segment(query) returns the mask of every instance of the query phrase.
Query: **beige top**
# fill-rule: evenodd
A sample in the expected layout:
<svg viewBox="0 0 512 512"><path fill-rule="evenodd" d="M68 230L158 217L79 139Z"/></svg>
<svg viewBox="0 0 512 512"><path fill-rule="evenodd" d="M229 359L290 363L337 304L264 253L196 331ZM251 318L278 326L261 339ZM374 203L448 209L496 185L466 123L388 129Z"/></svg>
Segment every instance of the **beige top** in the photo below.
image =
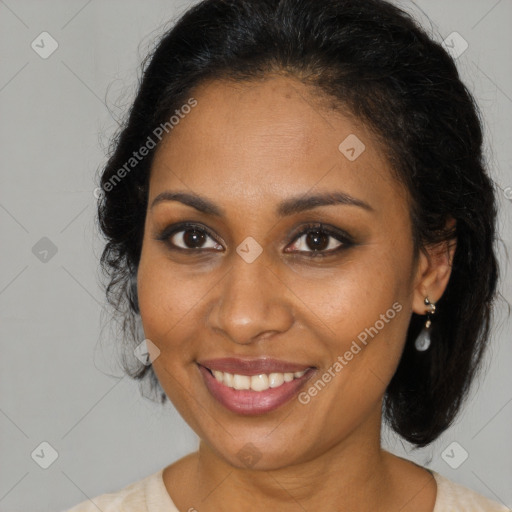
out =
<svg viewBox="0 0 512 512"><path fill-rule="evenodd" d="M110 512L179 512L168 493L163 480L163 468L157 472L143 479L133 483L116 492L101 495L91 500L85 501L70 509L65 512ZM433 512L512 512L507 507L490 500L463 486L449 480L436 472L429 470L435 478L437 485L437 496ZM192 512L196 509L192 508L183 512Z"/></svg>

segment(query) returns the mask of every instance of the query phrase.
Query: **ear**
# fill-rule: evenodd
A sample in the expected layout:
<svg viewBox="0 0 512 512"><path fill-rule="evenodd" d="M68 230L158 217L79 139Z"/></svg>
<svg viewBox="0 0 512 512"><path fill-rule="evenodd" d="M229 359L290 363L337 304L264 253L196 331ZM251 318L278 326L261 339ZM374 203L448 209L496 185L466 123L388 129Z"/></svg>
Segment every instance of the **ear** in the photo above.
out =
<svg viewBox="0 0 512 512"><path fill-rule="evenodd" d="M415 279L412 308L414 312L420 315L424 315L429 309L424 302L425 297L428 297L431 303L436 303L442 296L447 286L451 273L453 259L456 248L456 239L454 239L427 246L420 252ZM446 224L446 229L451 230L455 227L456 221L451 217Z"/></svg>

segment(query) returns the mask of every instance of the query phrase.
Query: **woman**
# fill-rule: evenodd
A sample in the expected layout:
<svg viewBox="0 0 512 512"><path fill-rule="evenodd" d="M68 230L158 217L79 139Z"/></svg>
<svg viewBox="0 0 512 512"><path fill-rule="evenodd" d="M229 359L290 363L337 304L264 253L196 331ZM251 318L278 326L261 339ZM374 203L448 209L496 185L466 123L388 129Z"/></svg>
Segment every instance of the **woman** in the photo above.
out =
<svg viewBox="0 0 512 512"><path fill-rule="evenodd" d="M124 316L136 378L147 379L172 403L201 439L198 451L121 490L78 505L72 511L106 511L359 510L432 512L507 509L431 471L385 451L379 446L382 418L405 439L421 447L431 443L451 424L465 398L487 343L498 273L494 249L496 208L491 182L482 163L482 133L476 107L451 58L402 11L383 0L206 0L191 8L160 41L146 67L136 99L101 178L100 225L108 241L101 260L110 277L108 298Z"/></svg>

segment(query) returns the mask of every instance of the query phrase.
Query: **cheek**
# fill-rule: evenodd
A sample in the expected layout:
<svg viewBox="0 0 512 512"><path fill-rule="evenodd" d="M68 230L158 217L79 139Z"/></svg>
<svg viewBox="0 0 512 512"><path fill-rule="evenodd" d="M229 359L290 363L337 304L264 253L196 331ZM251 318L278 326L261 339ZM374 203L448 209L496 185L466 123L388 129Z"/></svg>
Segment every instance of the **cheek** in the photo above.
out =
<svg viewBox="0 0 512 512"><path fill-rule="evenodd" d="M333 273L318 286L303 286L301 299L311 311L309 315L312 321L318 318L319 332L325 333L319 337L323 342L327 357L326 365L333 364L340 355L347 363L343 363L343 373L351 375L351 384L358 386L370 378L382 392L392 376L400 359L410 318L410 286L407 277L412 261L406 257L407 253L377 243L370 247L366 247L345 264L342 269Z"/></svg>
<svg viewBox="0 0 512 512"><path fill-rule="evenodd" d="M397 301L403 304L410 293L407 280L403 278L409 264L390 252L386 253L381 245L375 244L371 247L365 247L358 251L331 272L318 271L317 277L309 273L307 278L296 278L290 286L309 310L327 327L333 331L355 336L363 329L372 325Z"/></svg>
<svg viewBox="0 0 512 512"><path fill-rule="evenodd" d="M156 340L163 340L170 331L179 328L179 324L187 319L187 315L194 315L194 310L199 304L204 293L204 284L207 279L202 280L201 278L191 279L167 259L158 254L156 250L143 250L138 271L138 299L142 321L146 336L150 339L152 334Z"/></svg>
<svg viewBox="0 0 512 512"><path fill-rule="evenodd" d="M182 388L190 386L188 370L185 359L190 355L183 348L187 339L184 333L185 320L193 313L193 306L199 298L180 276L179 272L169 272L169 261L163 261L155 251L143 249L139 265L137 282L140 313L145 336L157 346L160 352L158 357L153 361L153 369L166 394L189 422L193 419L187 417L187 409L184 405Z"/></svg>

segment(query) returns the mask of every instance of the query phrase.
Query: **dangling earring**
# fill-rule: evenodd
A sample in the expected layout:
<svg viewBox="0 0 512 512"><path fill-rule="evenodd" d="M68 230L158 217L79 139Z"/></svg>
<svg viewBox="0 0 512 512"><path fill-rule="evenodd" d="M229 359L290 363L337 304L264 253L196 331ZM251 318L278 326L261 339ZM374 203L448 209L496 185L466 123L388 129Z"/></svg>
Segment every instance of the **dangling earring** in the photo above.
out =
<svg viewBox="0 0 512 512"><path fill-rule="evenodd" d="M428 297L425 297L424 304L430 308L427 312L427 320L424 327L420 333L415 341L415 346L416 350L421 351L426 351L429 347L431 343L430 331L431 323L431 316L435 313L436 309L436 305L429 301Z"/></svg>

